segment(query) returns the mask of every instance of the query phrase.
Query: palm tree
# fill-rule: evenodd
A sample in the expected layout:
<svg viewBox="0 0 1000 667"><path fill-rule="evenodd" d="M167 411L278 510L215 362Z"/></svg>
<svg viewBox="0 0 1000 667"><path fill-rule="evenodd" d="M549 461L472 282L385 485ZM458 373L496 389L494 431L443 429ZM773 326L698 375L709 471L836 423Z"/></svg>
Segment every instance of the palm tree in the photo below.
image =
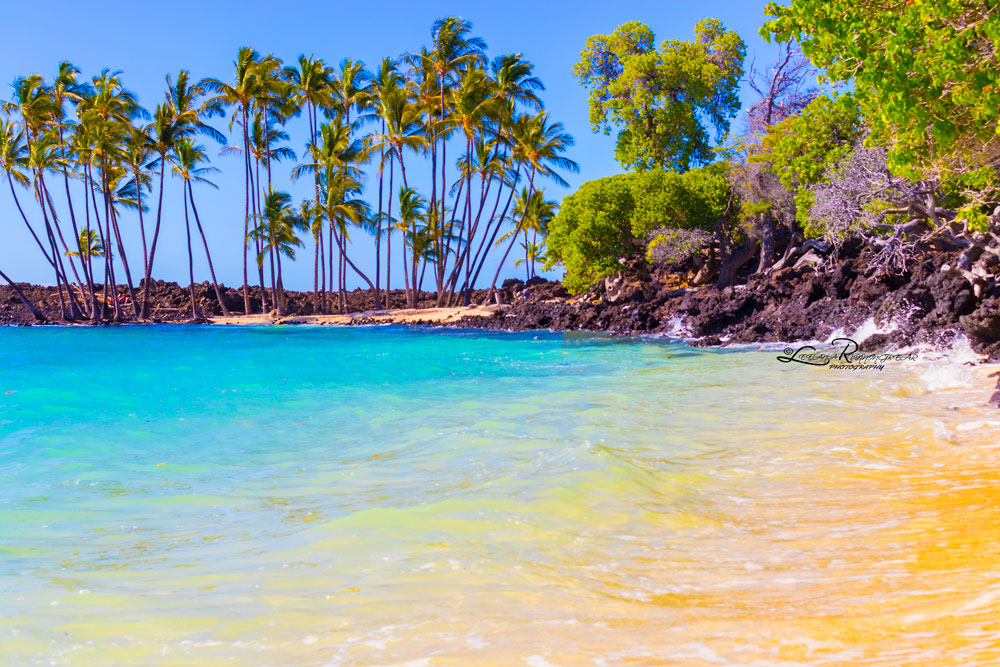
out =
<svg viewBox="0 0 1000 667"><path fill-rule="evenodd" d="M331 109L333 102L332 92L333 80L333 73L321 60L303 55L299 57L298 68L289 67L284 70L284 77L292 84L291 99L298 109L306 108L309 138L306 143L307 151L314 145L318 134L318 113L320 109ZM316 218L313 222L313 236L315 241L313 310L317 313L320 309L320 268L323 267L323 290L325 294L325 264L321 263L323 239L322 212L320 188L320 172L314 169L315 203Z"/></svg>
<svg viewBox="0 0 1000 667"><path fill-rule="evenodd" d="M208 94L207 79L193 85L190 81L190 73L186 70L180 70L175 83L169 74L166 78L167 88L164 102L172 110L176 127L176 135L183 137L189 137L195 134L207 135L221 145L225 145L227 140L224 134L206 122L206 119L224 115L220 101L217 97L201 100Z"/></svg>
<svg viewBox="0 0 1000 667"><path fill-rule="evenodd" d="M340 73L333 82L332 89L334 104L333 108L338 114L343 116L345 125L351 126L351 113L354 108L363 113L373 104L372 94L371 74L366 70L363 62L345 59L340 62Z"/></svg>
<svg viewBox="0 0 1000 667"><path fill-rule="evenodd" d="M252 233L260 238L262 251L257 256L258 264L262 266L265 252L277 258L277 270L272 269L272 284L275 291L273 298L278 314L285 315L281 259L282 255L294 260L296 247L303 245L296 233L306 228L306 221L296 215L291 205L291 197L286 193L272 190L265 196L262 219Z"/></svg>
<svg viewBox="0 0 1000 667"><path fill-rule="evenodd" d="M42 77L37 74L16 78L12 85L14 92L13 101L4 104L4 111L18 113L24 133L25 149L29 157L28 164L32 165L31 156L39 154L34 145L39 139L44 131L53 124L58 114L56 103ZM65 319L75 319L80 315L76 308L57 246L53 227L45 210L44 187L44 176L35 167L31 166L36 199L42 208L49 253L55 273L61 310ZM63 296L62 289L64 283L71 298L68 306Z"/></svg>
<svg viewBox="0 0 1000 667"><path fill-rule="evenodd" d="M137 206L140 226L140 233L143 250L143 266L144 276L148 269L149 261L148 245L145 231L144 214L146 208L142 200L142 191L150 189L152 180L147 166L153 159L153 152L150 139L141 128L131 127L122 150L122 162L130 170L136 189Z"/></svg>
<svg viewBox="0 0 1000 667"><path fill-rule="evenodd" d="M91 257L99 257L103 256L104 250L103 244L96 231L89 231L84 229L80 231L78 239L78 251L70 251L69 254L87 259Z"/></svg>
<svg viewBox="0 0 1000 667"><path fill-rule="evenodd" d="M558 174L557 169L579 172L579 164L561 155L570 147L574 145L574 140L564 129L561 123L551 123L546 112L542 111L533 116L524 115L515 122L512 132L515 142L513 156L524 164L529 171L529 178L525 197L529 198L534 194L534 178L539 174L565 186L567 182ZM515 232L494 276L487 301L494 291L500 272L516 241L518 234L524 227L526 214L530 209L526 207L516 225Z"/></svg>
<svg viewBox="0 0 1000 667"><path fill-rule="evenodd" d="M387 142L375 140L379 136L384 137L386 129L383 101L385 92L399 87L403 81L398 72L398 62L384 57L372 79L372 116L380 121L381 131L368 138L370 146L378 146L379 158L377 170L379 181L378 212L375 221L376 256L375 279L375 309L381 309L380 278L381 245L383 213L384 169L387 156L392 160L392 153L386 151ZM389 290L389 264L387 259L386 289ZM387 238L387 250L392 249ZM392 225L387 225L387 235Z"/></svg>
<svg viewBox="0 0 1000 667"><path fill-rule="evenodd" d="M524 105L536 111L542 110L544 106L537 93L546 89L540 79L533 75L534 66L523 58L522 54L506 54L494 58L491 67L498 97L507 105Z"/></svg>
<svg viewBox="0 0 1000 667"><path fill-rule="evenodd" d="M408 91L402 87L398 86L385 89L380 97L380 112L385 121L385 132L373 135L373 147L384 148L390 153L390 173L389 192L393 192L393 156L399 164L404 187L409 187L405 167L404 150L420 151L428 145L421 121L421 110L410 98ZM387 254L387 269L386 290L390 290L388 266L391 260L391 254ZM392 198L389 196L387 219L392 220Z"/></svg>
<svg viewBox="0 0 1000 667"><path fill-rule="evenodd" d="M439 108L439 122L441 126L435 134L441 141L440 163L441 167L441 209L443 211L447 186L445 174L447 133L445 127L446 105L446 92L458 73L467 68L476 66L485 60L486 43L480 38L470 36L472 24L465 20L450 16L436 21L432 26L432 45L425 55L438 78Z"/></svg>
<svg viewBox="0 0 1000 667"><path fill-rule="evenodd" d="M515 262L515 266L526 265L526 279L530 279L535 273L535 261L544 260L543 253L544 241L539 242L538 235L545 234L549 223L555 217L558 206L554 201L544 200L544 190L534 190L530 195L525 187L516 200L515 213L521 220L520 228L524 235L524 240L521 245L525 252L525 256ZM517 230L511 230L497 241L497 244L516 236ZM534 236L529 240L529 231Z"/></svg>
<svg viewBox="0 0 1000 667"><path fill-rule="evenodd" d="M366 231L373 231L368 203L359 197L363 187L353 169L349 172L342 171L324 173L322 181L324 192L326 196L324 205L326 217L331 222L331 232L338 243L339 256L338 281L339 302L341 313L347 308L345 285L348 265L374 290L374 286L368 276L357 267L347 254L347 244L350 239L350 226L360 227Z"/></svg>
<svg viewBox="0 0 1000 667"><path fill-rule="evenodd" d="M75 208L69 185L69 145L63 132L67 126L65 107L66 101L78 106L83 101L83 97L88 91L88 86L77 79L80 70L66 60L59 64L56 76L51 87L51 95L56 107L55 121L59 142L62 173L67 204L74 235L79 237L81 233L77 223ZM92 318L96 317L96 303L93 299L94 285L91 265L85 261L80 261L87 280L89 292L92 299Z"/></svg>
<svg viewBox="0 0 1000 667"><path fill-rule="evenodd" d="M263 125L267 131L263 136L265 145L260 153L265 164L267 177L267 191L271 191L272 185L270 130L276 125L284 122L285 117L291 108L293 87L283 76L284 67L281 60L272 54L263 57L255 67L256 84L254 98L254 106L263 114ZM258 187L264 186L261 180L258 176Z"/></svg>
<svg viewBox="0 0 1000 667"><path fill-rule="evenodd" d="M416 270L418 259L416 251L418 244L415 240L418 228L418 223L426 221L427 215L427 202L415 189L404 185L399 191L399 214L398 227L403 234L404 241L403 262L408 308L415 308L417 300L416 287ZM411 246L412 267L406 262L406 246ZM410 279L411 271L413 276L412 289Z"/></svg>
<svg viewBox="0 0 1000 667"><path fill-rule="evenodd" d="M464 167L466 196L466 203L461 225L457 238L460 245L464 244L449 282L448 289L452 292L461 272L463 260L466 264L466 280L471 273L470 260L470 251L475 231L472 227L472 159L474 143L478 135L484 134L489 123L493 120L498 101L494 95L495 87L484 71L476 67L471 67L466 70L459 86L453 93L453 122L464 134L466 141L465 163ZM438 264L438 305L442 304L445 294L444 261ZM451 250L446 244L443 257L447 257ZM469 290L465 290L465 303L469 304Z"/></svg>
<svg viewBox="0 0 1000 667"><path fill-rule="evenodd" d="M214 78L208 78L203 83L206 89L215 95L208 103L219 108L232 106L234 110L230 122L230 130L234 124L239 124L242 130L245 182L245 221L243 239L243 290L245 314L251 314L248 273L248 246L250 238L251 202L251 176L249 124L250 107L255 97L259 85L256 72L261 60L259 53L250 47L240 47L234 62L235 75L233 83L226 83Z"/></svg>
<svg viewBox="0 0 1000 667"><path fill-rule="evenodd" d="M31 224L21 204L14 187L15 183L26 189L31 182L29 175L29 164L27 147L24 138L24 131L15 127L14 123L8 119L0 119L0 167L7 178L12 196L22 219L46 260L58 274L58 270L54 261Z"/></svg>
<svg viewBox="0 0 1000 667"><path fill-rule="evenodd" d="M352 127L344 122L343 118L339 116L332 121L321 126L318 144L311 146L309 151L312 161L297 166L292 175L296 179L307 173L319 174L323 197L319 205L330 224L330 243L329 254L331 289L333 281L333 240L338 244L338 290L341 308L346 308L346 296L344 289L348 265L374 290L374 285L367 275L356 266L347 255L348 224L369 228L371 223L368 204L357 197L362 191L360 164L365 161L368 152L363 141L352 138Z"/></svg>
<svg viewBox="0 0 1000 667"><path fill-rule="evenodd" d="M151 280L151 274L161 227L165 169L168 156L172 154L178 138L178 130L173 112L167 104L162 104L157 106L154 113L153 122L146 128L145 132L150 138L152 151L159 156L149 164L150 169L159 166L159 194L156 221L143 283L143 299L141 317L145 319L149 317L149 292Z"/></svg>
<svg viewBox="0 0 1000 667"><path fill-rule="evenodd" d="M202 241L215 293L223 315L229 317L230 313L221 294L216 277L210 251L193 195L193 183L202 183L216 188L215 184L208 180L206 176L211 173L216 173L220 170L210 167L198 167L207 160L203 146L194 145L191 139L185 137L178 140L175 145L173 157L174 167L173 172L183 180L185 216L187 222L187 206L189 201L195 218L197 228ZM188 244L189 256L191 255L190 240L190 228L188 224ZM192 308L193 306L193 266L191 271L192 285Z"/></svg>
<svg viewBox="0 0 1000 667"><path fill-rule="evenodd" d="M269 164L288 158L293 160L296 156L295 152L286 146L277 146L281 142L287 141L289 137L285 131L277 128L273 124L267 124L266 117L262 111L255 111L249 133L250 143L250 153L252 160L253 170L250 175L251 205L254 219L258 221L263 211L263 201L264 191L260 168L262 164L269 170ZM263 267L258 265L258 271L262 295L262 306L266 312L265 288ZM228 147L221 150L222 155L243 151L236 147ZM260 238L255 236L254 241L258 254L261 250ZM275 261L272 255L271 262Z"/></svg>
<svg viewBox="0 0 1000 667"><path fill-rule="evenodd" d="M92 77L92 90L82 97L79 107L81 111L81 122L89 124L94 151L101 177L101 186L105 203L105 236L110 239L112 223L119 256L125 271L127 285L137 318L141 312L135 297L130 268L117 221L110 211L111 187L110 173L122 159L122 148L132 128L133 119L149 117L140 106L134 93L123 85L119 73L104 69L99 75ZM117 295L112 258L108 252L105 257L111 278L111 290ZM117 296L114 300L116 321L121 317Z"/></svg>

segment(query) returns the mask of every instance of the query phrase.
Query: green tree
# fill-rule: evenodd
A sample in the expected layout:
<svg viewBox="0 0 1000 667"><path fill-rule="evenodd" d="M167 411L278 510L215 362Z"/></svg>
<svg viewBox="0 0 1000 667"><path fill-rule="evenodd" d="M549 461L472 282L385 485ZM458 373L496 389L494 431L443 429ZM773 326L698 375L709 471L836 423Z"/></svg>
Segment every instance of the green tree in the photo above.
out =
<svg viewBox="0 0 1000 667"><path fill-rule="evenodd" d="M615 273L621 268L618 259L635 254L639 248L631 229L631 218L635 207L630 174L612 176L586 182L575 192L563 199L558 216L549 223L546 243L548 250L546 270L560 263L567 271L562 283L573 293L582 292L598 279Z"/></svg>
<svg viewBox="0 0 1000 667"><path fill-rule="evenodd" d="M988 219L981 206L997 201L1000 181L995 173L1000 163L997 137L1000 126L996 110L1000 102L1000 10L995 3L978 0L910 0L888 3L881 0L794 0L785 7L770 3L764 12L774 18L762 27L761 34L782 41L792 36L801 42L802 50L832 83L853 83L856 103L871 132L866 145L889 147L888 166L896 174L917 181L939 181L965 194L965 205L956 215L982 229Z"/></svg>
<svg viewBox="0 0 1000 667"><path fill-rule="evenodd" d="M558 215L548 223L546 243L547 252L546 269L562 264L567 272L563 282L571 292L581 292L597 280L616 273L622 268L619 260L637 255L651 242L653 246L667 239L661 238L663 230L708 230L725 221L732 210L727 163L717 163L701 169L693 169L683 173L657 169L649 171L612 176L584 183L576 192L564 198Z"/></svg>
<svg viewBox="0 0 1000 667"><path fill-rule="evenodd" d="M296 214L291 202L291 197L286 193L272 190L265 198L263 205L263 214L261 220L251 233L261 241L261 250L257 256L258 265L263 267L264 257L269 254L276 259L276 270L272 267L272 287L275 291L273 298L278 315L284 315L286 310L283 288L281 256L295 259L295 248L303 245L297 233L306 229L306 222Z"/></svg>
<svg viewBox="0 0 1000 667"><path fill-rule="evenodd" d="M818 97L799 113L771 126L762 138L759 150L749 157L749 161L761 163L765 168L775 174L783 187L793 194L795 205L795 219L802 227L807 238L818 236L818 231L808 216L812 201L812 191L807 187L821 181L826 171L846 156L861 136L862 128L853 99L849 94L834 98L824 96Z"/></svg>
<svg viewBox="0 0 1000 667"><path fill-rule="evenodd" d="M581 84L590 90L590 120L594 130L609 134L613 126L620 127L615 157L625 168L648 169L657 166L682 170L710 162L713 158L706 122L716 129L716 141L721 141L728 132L731 120L739 110L738 86L742 75L746 47L739 35L727 29L716 19L706 19L696 24L694 41L668 40L656 50L654 33L646 25L635 21L624 24L609 35L597 35L589 38L573 71Z"/></svg>
<svg viewBox="0 0 1000 667"><path fill-rule="evenodd" d="M104 250L103 244L96 231L80 230L78 241L78 251L69 251L69 254L86 259L93 257L99 257L103 256Z"/></svg>

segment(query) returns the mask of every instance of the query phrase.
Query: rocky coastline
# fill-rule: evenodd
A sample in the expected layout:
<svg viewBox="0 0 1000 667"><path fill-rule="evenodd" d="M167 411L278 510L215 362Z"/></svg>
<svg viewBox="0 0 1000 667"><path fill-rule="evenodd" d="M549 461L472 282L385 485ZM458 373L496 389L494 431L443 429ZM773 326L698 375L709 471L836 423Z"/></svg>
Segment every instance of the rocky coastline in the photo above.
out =
<svg viewBox="0 0 1000 667"><path fill-rule="evenodd" d="M571 295L561 283L536 277L526 282L510 278L487 302L487 290L474 291L472 301L485 307L442 321L438 318L409 317L408 322L515 331L539 329L596 331L626 335L655 333L690 338L700 345L823 340L835 332L856 332L869 322L883 331L866 338L868 348L902 348L920 343L945 348L964 335L974 350L992 361L1000 361L1000 286L993 275L971 281L956 265L959 253L932 252L916 259L904 273L890 274L871 269L865 251L843 248L820 261L807 261L774 271L742 275L737 284L723 289L689 285L693 273L631 259L618 275L600 281L583 294ZM155 281L151 288L152 323L192 322L188 290L174 283ZM0 286L0 325L31 325L34 319L9 286ZM55 324L60 313L55 288L19 284L23 292ZM195 284L196 301L205 318L221 315L211 283ZM312 292L288 292L288 316L315 315ZM347 291L347 313L364 314L377 311L369 290ZM220 287L229 310L242 313L243 303L241 290ZM424 292L418 302L418 310L435 308L434 294ZM405 308L403 290L393 290L390 301L392 309ZM345 318L344 323L364 324L373 318Z"/></svg>

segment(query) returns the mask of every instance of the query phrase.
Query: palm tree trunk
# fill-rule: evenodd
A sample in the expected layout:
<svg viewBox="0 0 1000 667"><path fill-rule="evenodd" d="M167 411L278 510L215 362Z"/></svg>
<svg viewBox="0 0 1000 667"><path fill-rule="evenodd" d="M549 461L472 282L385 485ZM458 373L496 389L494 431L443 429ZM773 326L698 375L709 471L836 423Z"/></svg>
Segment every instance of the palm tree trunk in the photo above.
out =
<svg viewBox="0 0 1000 667"><path fill-rule="evenodd" d="M313 301L312 299L314 313L319 313L319 263L320 255L319 250L322 242L318 234L314 234L315 247L314 260L314 284Z"/></svg>
<svg viewBox="0 0 1000 667"><path fill-rule="evenodd" d="M388 203L386 239L387 252L386 271L386 308L391 310L391 288L390 284L391 274L391 235L393 227L392 220L393 179L394 173L394 160L390 159L390 178L388 196Z"/></svg>
<svg viewBox="0 0 1000 667"><path fill-rule="evenodd" d="M134 168L133 170L134 180L136 187L137 204L140 226L141 240L143 249L144 271L144 275L148 264L148 250L144 224L143 209L141 197L141 189L138 170Z"/></svg>
<svg viewBox="0 0 1000 667"><path fill-rule="evenodd" d="M29 221L20 204L15 190L13 186L13 179L8 179L12 195L14 199L15 203L24 222L46 260L55 269L55 263L49 252L42 243Z"/></svg>
<svg viewBox="0 0 1000 667"><path fill-rule="evenodd" d="M132 302L135 315L138 318L140 314L140 310L137 302L131 277L130 269L121 236L116 214L113 205L111 205L111 198L110 185L105 174L104 179L106 186L106 195L110 220L114 231L116 243L126 276L126 285ZM102 172L105 170L102 165Z"/></svg>
<svg viewBox="0 0 1000 667"><path fill-rule="evenodd" d="M45 202L39 201L44 213L46 203L51 216L52 226L57 239L61 242L66 259L69 264L77 283L81 288L82 296L82 282L77 271L75 263L63 236L56 212L42 172L39 170L39 186ZM63 272L69 303L75 320L83 317L82 305L78 302L68 277L63 267ZM59 257L60 265L62 265L62 257Z"/></svg>
<svg viewBox="0 0 1000 667"><path fill-rule="evenodd" d="M102 294L100 315L102 320L106 320L109 318L108 309L108 267L109 257L112 253L109 240L105 238L103 224L101 221L100 213L96 199L95 184L90 166L88 165L86 169L86 176L91 194L90 201L99 240L103 249L103 256Z"/></svg>
<svg viewBox="0 0 1000 667"><path fill-rule="evenodd" d="M68 208L70 215L74 236L78 240L80 236L68 180L68 171L64 163L62 169L64 180L64 184ZM87 279L87 283L90 294L93 295L94 290L92 274L88 265L88 261L81 256L81 266ZM63 138L63 130L62 121L59 124L59 136L62 156L65 161L65 146ZM95 317L94 312L91 312L91 320Z"/></svg>
<svg viewBox="0 0 1000 667"><path fill-rule="evenodd" d="M411 295L409 275L409 265L406 254L406 239L405 232L402 232L403 236L403 240L401 252L401 266L404 278L405 293L405 302L407 308L412 308L413 301Z"/></svg>
<svg viewBox="0 0 1000 667"><path fill-rule="evenodd" d="M326 299L325 295L327 287L326 266L324 239L322 224L320 220L320 230L317 245L319 256L320 278L320 289L321 309ZM319 309L317 313L321 312Z"/></svg>
<svg viewBox="0 0 1000 667"><path fill-rule="evenodd" d="M140 309L136 297L124 247L122 242L117 219L117 215L112 206L111 213L111 219L119 252L126 275L126 282L128 290L133 305L134 315L138 318L140 314Z"/></svg>
<svg viewBox="0 0 1000 667"><path fill-rule="evenodd" d="M420 258L418 254L415 251L411 253L411 261L412 265L411 269L412 273L412 279L411 283L412 287L412 291L413 307L416 308L419 301L419 296L417 282L417 277Z"/></svg>
<svg viewBox="0 0 1000 667"><path fill-rule="evenodd" d="M450 273L444 283L444 287L446 295L445 303L449 306L453 305L454 296L454 292L461 274L461 269L463 262L461 250L458 250L458 255ZM466 196L466 205L462 206L463 217L459 229L459 242L466 231L466 218L469 217L468 211L471 194L471 183L468 187L464 177L459 183L459 189L456 200L456 204L460 203L463 192ZM447 256L451 254L451 239L446 242L444 255ZM454 225L455 217L453 214L450 226ZM460 241L459 246L463 247Z"/></svg>
<svg viewBox="0 0 1000 667"><path fill-rule="evenodd" d="M99 317L94 280L93 255L88 252L85 262L87 267L87 271L90 278L89 288L90 290L91 320L95 320ZM90 193L92 190L89 174L89 170L85 170L84 175L84 192L85 198L84 205L84 209L86 221L86 232L88 243L92 232L90 220Z"/></svg>
<svg viewBox="0 0 1000 667"><path fill-rule="evenodd" d="M188 181L187 186L188 195L198 230L202 240L210 273L214 290L222 312L223 316L229 317L231 314L224 301L221 294L216 277L212 260L207 242L193 196L193 189Z"/></svg>
<svg viewBox="0 0 1000 667"><path fill-rule="evenodd" d="M184 212L186 231L187 249L189 264L189 292L190 298L192 319L199 319L199 315L195 299L193 269L193 260L192 241L188 210L188 202L185 196L184 203Z"/></svg>
<svg viewBox="0 0 1000 667"><path fill-rule="evenodd" d="M260 295L262 306L262 313L268 313L266 292L262 259L263 255L260 234L254 234L254 239L257 261L258 274L260 289ZM257 182L254 177L254 172L250 168L249 175L249 180L251 196L251 210L255 223L255 227L259 226L260 216L259 202L257 191ZM256 174L259 176L259 167Z"/></svg>
<svg viewBox="0 0 1000 667"><path fill-rule="evenodd" d="M521 221L517 223L514 232L511 236L511 242L508 247L498 266L489 291L487 297L487 302L495 291L497 281L504 265L508 257L516 242L524 222L524 216L528 213L526 211L522 217ZM533 191L533 181L535 174L535 169L533 166L529 179L529 183L527 197L529 201Z"/></svg>
<svg viewBox="0 0 1000 667"><path fill-rule="evenodd" d="M250 161L249 138L247 127L247 110L245 102L242 106L242 130L244 147L245 185L245 222L243 242L243 291L245 315L251 315L251 305L249 293L248 263L250 209Z"/></svg>
<svg viewBox="0 0 1000 667"><path fill-rule="evenodd" d="M160 190L158 198L157 216L151 245L149 255L149 260L146 266L143 288L143 300L141 316L144 320L150 318L149 307L149 296L152 270L161 226L164 188L164 180L166 156L161 154L160 159Z"/></svg>
<svg viewBox="0 0 1000 667"><path fill-rule="evenodd" d="M103 168L101 169L101 185L104 203L104 208L105 220L104 218L105 230L104 254L106 261L106 270L110 284L110 291L114 306L114 322L121 322L121 307L118 299L117 284L114 269L113 253L110 246L111 240L111 219L109 195Z"/></svg>
<svg viewBox="0 0 1000 667"><path fill-rule="evenodd" d="M488 258L490 249L493 248L497 237L511 205L516 188L516 184L519 176L520 165L519 165L511 186L510 192L505 207L498 220L489 241L485 246L482 256L478 260L478 265L470 283L474 285L478 279L480 274L483 269ZM498 190L497 204L502 193L502 185ZM495 217L496 209L495 204L491 217ZM488 294L487 301L492 295L492 287Z"/></svg>
<svg viewBox="0 0 1000 667"><path fill-rule="evenodd" d="M286 314L285 294L283 288L282 274L281 253L277 253L277 285L278 293L277 302L279 305L278 311L280 315Z"/></svg>
<svg viewBox="0 0 1000 667"><path fill-rule="evenodd" d="M41 190L43 194L50 213L53 227L56 233L57 238L61 243L63 250L77 283L82 286L82 283L70 250L63 236L56 211L54 205L43 176L42 177L40 172L40 180Z"/></svg>
<svg viewBox="0 0 1000 667"><path fill-rule="evenodd" d="M53 266L56 276L56 285L63 319L69 321L73 319L71 313L63 296L62 288L65 277L65 270L62 265L57 245L43 201L39 185L39 177L37 172L35 172L34 184L35 196L40 205L45 226L46 236L49 243L49 250L53 259Z"/></svg>
<svg viewBox="0 0 1000 667"><path fill-rule="evenodd" d="M326 299L325 308L326 314L332 313L333 303L334 281L334 251L335 231L334 222L328 211L327 215L329 224L328 253L327 259L329 272L329 290Z"/></svg>
<svg viewBox="0 0 1000 667"><path fill-rule="evenodd" d="M465 252L466 274L463 289L467 289L471 292L474 286L471 280L471 266L477 266L479 255L485 241L489 234L490 228L489 222L485 227L483 237L475 254L471 253L472 243L476 237L486 203L492 184L492 175L487 179L481 177L481 188L479 206L476 217ZM497 205L499 201L499 190L502 190L502 183L501 187L498 191ZM492 215L496 214L496 204Z"/></svg>
<svg viewBox="0 0 1000 667"><path fill-rule="evenodd" d="M4 272L0 271L0 277L13 289L15 293L32 315L37 322L45 322L46 319L43 313L30 301L27 298L18 287Z"/></svg>
<svg viewBox="0 0 1000 667"><path fill-rule="evenodd" d="M380 158L378 171L379 181L378 215L376 219L376 227L375 250L376 258L374 296L374 305L376 310L381 310L380 273L382 221L383 203L384 174L383 171L385 152L384 151L384 143L380 147ZM381 137L385 135L385 121L383 117L381 124Z"/></svg>

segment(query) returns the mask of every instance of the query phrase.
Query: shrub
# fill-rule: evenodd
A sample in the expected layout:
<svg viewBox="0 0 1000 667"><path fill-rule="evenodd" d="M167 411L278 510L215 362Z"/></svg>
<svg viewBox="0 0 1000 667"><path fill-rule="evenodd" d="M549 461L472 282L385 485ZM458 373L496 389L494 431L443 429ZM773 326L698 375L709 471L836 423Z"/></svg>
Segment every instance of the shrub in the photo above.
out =
<svg viewBox="0 0 1000 667"><path fill-rule="evenodd" d="M718 163L702 169L695 169L682 173L658 169L608 177L584 183L579 190L564 199L558 216L550 223L547 241L548 254L547 269L559 263L566 268L565 285L571 292L580 293L598 279L615 274L620 268L620 259L634 255L646 248L648 240L663 228L686 230L708 230L739 206L732 206L726 163Z"/></svg>

